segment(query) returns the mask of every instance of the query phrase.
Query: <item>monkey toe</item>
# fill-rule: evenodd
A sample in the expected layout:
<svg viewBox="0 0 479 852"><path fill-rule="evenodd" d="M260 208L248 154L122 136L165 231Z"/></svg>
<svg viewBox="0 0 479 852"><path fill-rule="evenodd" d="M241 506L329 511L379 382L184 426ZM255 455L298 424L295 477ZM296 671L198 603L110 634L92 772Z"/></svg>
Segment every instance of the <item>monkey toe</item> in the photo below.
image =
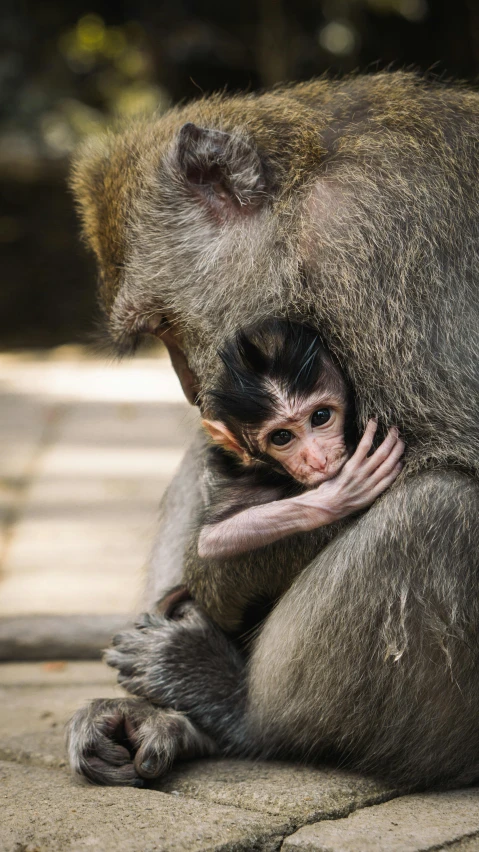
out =
<svg viewBox="0 0 479 852"><path fill-rule="evenodd" d="M104 654L104 660L110 667L118 669L123 676L128 676L134 673L138 663L138 658L126 652L120 648L111 648Z"/></svg>
<svg viewBox="0 0 479 852"><path fill-rule="evenodd" d="M103 737L98 739L95 748L95 754L103 761L112 766L122 766L131 763L131 756L129 750L125 747Z"/></svg>
<svg viewBox="0 0 479 852"><path fill-rule="evenodd" d="M157 634L150 635L139 630L132 630L121 633L114 637L112 645L104 654L104 660L110 667L115 668L124 676L131 676L141 674L154 663L158 646Z"/></svg>
<svg viewBox="0 0 479 852"><path fill-rule="evenodd" d="M82 771L82 777L89 783L102 786L122 786L143 787L145 783L144 779L138 774L132 761L121 766L114 766L98 757L92 756L83 760L81 765Z"/></svg>
<svg viewBox="0 0 479 852"><path fill-rule="evenodd" d="M118 673L117 678L119 685L131 694L146 698L153 699L157 698L157 693L153 688L153 672L148 664L145 665L145 659L144 654L136 653L131 653L131 649L117 646L106 651L104 657L105 662L111 667L117 669Z"/></svg>
<svg viewBox="0 0 479 852"><path fill-rule="evenodd" d="M162 762L159 755L155 754L141 759L135 760L135 767L139 775L143 778L148 780L160 777L167 769L163 770Z"/></svg>
<svg viewBox="0 0 479 852"><path fill-rule="evenodd" d="M146 612L139 615L136 619L134 625L136 629L140 631L150 629L157 629L161 628L165 625L166 619L165 615Z"/></svg>
<svg viewBox="0 0 479 852"><path fill-rule="evenodd" d="M174 710L166 710L162 708L155 711L144 721L140 729L141 745L135 757L135 769L140 776L146 779L158 778L168 771L177 757L190 757L216 753L216 745L208 736L194 726L188 717Z"/></svg>
<svg viewBox="0 0 479 852"><path fill-rule="evenodd" d="M97 699L77 712L70 721L67 731L67 741L71 766L76 775L89 783L101 785L143 786L144 782L137 772L134 765L134 756L140 744L139 730L143 721L152 712L151 704L133 699Z"/></svg>
<svg viewBox="0 0 479 852"><path fill-rule="evenodd" d="M172 756L171 758L168 750L162 750L157 744L147 743L139 751L135 757L135 769L139 776L145 779L149 780L157 778L165 774L172 764Z"/></svg>
<svg viewBox="0 0 479 852"><path fill-rule="evenodd" d="M135 652L143 645L144 637L140 630L133 628L133 629L124 631L117 634L112 638L111 643L114 648L120 648L124 651L130 651Z"/></svg>

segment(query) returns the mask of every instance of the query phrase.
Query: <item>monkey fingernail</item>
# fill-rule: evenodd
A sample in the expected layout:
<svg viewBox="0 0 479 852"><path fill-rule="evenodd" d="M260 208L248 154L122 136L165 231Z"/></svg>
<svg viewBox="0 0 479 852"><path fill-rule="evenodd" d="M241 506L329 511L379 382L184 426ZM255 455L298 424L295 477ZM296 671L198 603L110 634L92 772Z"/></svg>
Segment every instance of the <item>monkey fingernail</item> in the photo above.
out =
<svg viewBox="0 0 479 852"><path fill-rule="evenodd" d="M146 777L150 778L156 776L159 772L159 766L158 761L152 758L148 758L143 761L139 767L139 771Z"/></svg>

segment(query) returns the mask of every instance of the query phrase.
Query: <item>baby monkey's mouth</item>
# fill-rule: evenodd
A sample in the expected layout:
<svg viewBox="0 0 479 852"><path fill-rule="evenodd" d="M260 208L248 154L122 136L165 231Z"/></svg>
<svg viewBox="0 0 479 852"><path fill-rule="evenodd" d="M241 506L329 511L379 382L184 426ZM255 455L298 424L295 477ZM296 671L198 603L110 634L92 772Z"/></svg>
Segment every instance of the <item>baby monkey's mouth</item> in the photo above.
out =
<svg viewBox="0 0 479 852"><path fill-rule="evenodd" d="M322 484L338 476L340 472L346 463L349 457L348 453L342 453L328 465L328 469L325 471L317 471L309 475L305 474L300 480L307 490L310 490L318 487ZM300 478L298 475L298 481Z"/></svg>
<svg viewBox="0 0 479 852"><path fill-rule="evenodd" d="M304 479L303 483L305 487L309 490L313 489L326 482L336 477L340 471L340 467L336 470L317 475L313 478Z"/></svg>

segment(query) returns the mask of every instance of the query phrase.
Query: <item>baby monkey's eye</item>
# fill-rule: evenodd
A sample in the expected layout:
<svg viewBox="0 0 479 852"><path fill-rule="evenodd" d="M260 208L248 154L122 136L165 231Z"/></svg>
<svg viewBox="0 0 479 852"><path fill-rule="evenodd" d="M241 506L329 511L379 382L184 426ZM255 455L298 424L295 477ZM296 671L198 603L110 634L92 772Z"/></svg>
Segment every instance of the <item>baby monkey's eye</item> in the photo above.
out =
<svg viewBox="0 0 479 852"><path fill-rule="evenodd" d="M271 443L276 446L284 446L288 444L293 438L293 433L288 430L282 429L271 433L270 438Z"/></svg>
<svg viewBox="0 0 479 852"><path fill-rule="evenodd" d="M316 410L312 415L311 420L312 427L316 427L321 426L330 420L331 416L331 410L328 408L324 408Z"/></svg>

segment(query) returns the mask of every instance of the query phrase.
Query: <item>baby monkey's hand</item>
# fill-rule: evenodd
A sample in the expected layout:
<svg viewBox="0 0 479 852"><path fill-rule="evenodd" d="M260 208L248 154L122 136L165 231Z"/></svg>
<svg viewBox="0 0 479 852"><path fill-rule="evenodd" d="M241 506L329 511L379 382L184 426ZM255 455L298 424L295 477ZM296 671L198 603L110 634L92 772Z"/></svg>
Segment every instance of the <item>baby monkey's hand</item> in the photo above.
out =
<svg viewBox="0 0 479 852"><path fill-rule="evenodd" d="M336 477L323 483L316 488L294 499L302 504L306 510L308 528L312 529L335 521L366 508L372 504L378 496L392 484L399 474L402 468L400 460L406 446L399 436L398 430L394 427L390 429L385 439L374 453L368 457L377 428L377 421L370 420L355 452L347 462Z"/></svg>

